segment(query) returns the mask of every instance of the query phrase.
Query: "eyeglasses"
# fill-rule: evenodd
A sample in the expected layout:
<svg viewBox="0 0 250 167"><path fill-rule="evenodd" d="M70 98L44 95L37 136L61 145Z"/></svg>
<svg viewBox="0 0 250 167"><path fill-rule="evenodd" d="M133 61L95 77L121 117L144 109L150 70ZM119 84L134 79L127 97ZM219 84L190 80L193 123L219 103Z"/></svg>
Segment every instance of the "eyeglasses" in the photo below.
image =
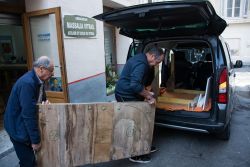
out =
<svg viewBox="0 0 250 167"><path fill-rule="evenodd" d="M46 68L47 67L42 67L52 73L54 72L54 67L50 68L52 67Z"/></svg>
<svg viewBox="0 0 250 167"><path fill-rule="evenodd" d="M159 56L154 55L154 58L156 62L161 62L162 60L162 56L161 55Z"/></svg>

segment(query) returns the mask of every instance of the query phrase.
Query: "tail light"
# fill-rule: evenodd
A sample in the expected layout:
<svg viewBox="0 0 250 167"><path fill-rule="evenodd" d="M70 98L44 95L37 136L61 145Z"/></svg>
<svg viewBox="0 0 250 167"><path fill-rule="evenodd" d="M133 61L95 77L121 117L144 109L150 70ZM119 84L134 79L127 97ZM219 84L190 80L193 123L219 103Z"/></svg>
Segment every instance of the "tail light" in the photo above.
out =
<svg viewBox="0 0 250 167"><path fill-rule="evenodd" d="M228 98L227 100L228 91L227 93L228 89L228 72L226 68L224 68L221 73L219 79L219 88L218 101L217 99L218 103L227 103Z"/></svg>

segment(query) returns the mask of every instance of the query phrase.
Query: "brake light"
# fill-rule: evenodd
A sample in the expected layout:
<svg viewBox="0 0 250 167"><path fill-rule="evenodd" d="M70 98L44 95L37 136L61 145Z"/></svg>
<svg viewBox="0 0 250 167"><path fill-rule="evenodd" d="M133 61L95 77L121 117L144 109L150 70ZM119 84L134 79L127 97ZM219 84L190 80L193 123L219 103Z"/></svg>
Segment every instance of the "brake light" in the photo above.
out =
<svg viewBox="0 0 250 167"><path fill-rule="evenodd" d="M228 72L226 68L224 69L223 69L220 75L219 82L219 90L218 99L218 103L227 103L227 92L228 88L227 90L228 84Z"/></svg>

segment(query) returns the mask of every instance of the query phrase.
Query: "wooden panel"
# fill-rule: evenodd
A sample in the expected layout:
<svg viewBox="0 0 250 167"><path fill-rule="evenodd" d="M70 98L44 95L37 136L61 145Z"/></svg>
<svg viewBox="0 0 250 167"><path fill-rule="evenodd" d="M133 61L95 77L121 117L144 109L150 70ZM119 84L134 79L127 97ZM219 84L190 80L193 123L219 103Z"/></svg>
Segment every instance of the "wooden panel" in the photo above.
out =
<svg viewBox="0 0 250 167"><path fill-rule="evenodd" d="M114 105L111 103L106 103L104 104L98 104L97 107L97 111L95 117L95 121L96 129L94 137L94 157L93 162L96 163L101 162L110 161L110 157L112 142L112 135L113 121Z"/></svg>
<svg viewBox="0 0 250 167"><path fill-rule="evenodd" d="M211 108L211 98L208 103L204 109L200 106L197 106L198 101L199 97L200 94L204 94L204 91L192 90L179 89L175 89L170 91L166 90L161 92L161 96L158 96L157 101L156 107L160 109L162 109L167 111L186 110L184 111L198 112L209 111Z"/></svg>
<svg viewBox="0 0 250 167"><path fill-rule="evenodd" d="M131 102L129 103L115 103L115 109L113 125L113 141L112 156L112 160L121 159L127 157L149 153L151 146L152 138L154 123L154 117L155 111L153 107L144 102Z"/></svg>
<svg viewBox="0 0 250 167"><path fill-rule="evenodd" d="M38 154L38 166L58 166L62 167L67 166L78 166L86 164L104 162L149 153L151 145L153 132L155 108L144 102L138 102L134 103L110 103L88 104L61 104L39 105L39 124L42 138L42 148Z"/></svg>
<svg viewBox="0 0 250 167"><path fill-rule="evenodd" d="M46 91L46 95L52 98L64 98L63 92L50 91Z"/></svg>
<svg viewBox="0 0 250 167"><path fill-rule="evenodd" d="M182 104L187 105L193 100L189 99L185 99L175 98L169 97L159 96L157 100L157 102L164 103L178 104Z"/></svg>
<svg viewBox="0 0 250 167"><path fill-rule="evenodd" d="M21 14L25 12L25 4L22 0L20 3L14 4L9 4L4 2L0 2L0 12L3 13L8 13Z"/></svg>
<svg viewBox="0 0 250 167"><path fill-rule="evenodd" d="M65 128L62 128L61 132L64 133L65 139L65 150L66 154L65 159L65 166L77 166L83 164L87 164L91 162L92 160L92 139L94 127L94 113L96 110L95 105L86 105L74 104L76 105L71 104L73 105L68 105L67 111L65 113L65 123L60 126ZM64 152L64 150L61 151Z"/></svg>
<svg viewBox="0 0 250 167"><path fill-rule="evenodd" d="M64 93L62 92L58 92L46 91L47 99L52 103L65 103Z"/></svg>
<svg viewBox="0 0 250 167"><path fill-rule="evenodd" d="M195 90L181 89L174 89L174 92L179 93L193 94L197 94L195 95L199 94L203 94L206 92L204 91Z"/></svg>
<svg viewBox="0 0 250 167"><path fill-rule="evenodd" d="M47 99L48 99L50 103L64 103L65 101L65 99L55 98L47 97Z"/></svg>
<svg viewBox="0 0 250 167"><path fill-rule="evenodd" d="M37 156L39 157L37 160L39 166L60 166L60 158L59 149L60 139L59 130L60 110L64 110L64 107L62 106L59 108L58 106L48 105L43 105L39 110L39 120L41 139L42 143L42 147Z"/></svg>

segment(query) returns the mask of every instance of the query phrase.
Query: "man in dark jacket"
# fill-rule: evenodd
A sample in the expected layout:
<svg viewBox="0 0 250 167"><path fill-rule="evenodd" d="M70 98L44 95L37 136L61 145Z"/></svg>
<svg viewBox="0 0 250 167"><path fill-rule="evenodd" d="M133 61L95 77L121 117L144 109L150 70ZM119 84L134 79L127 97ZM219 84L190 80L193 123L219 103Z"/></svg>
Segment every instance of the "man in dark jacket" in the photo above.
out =
<svg viewBox="0 0 250 167"><path fill-rule="evenodd" d="M151 47L145 54L143 53L136 55L128 60L124 67L120 77L116 85L115 94L116 99L118 102L129 101L144 101L144 100L150 103L151 104L155 103L155 98L153 97L153 93L146 89L147 86L151 85L152 79L153 81L152 72L153 70L156 65L158 65L164 58L163 50L157 47ZM138 156L130 158L130 161L141 163L145 163L150 162L150 158L147 154L143 156ZM151 150L152 153L155 150Z"/></svg>
<svg viewBox="0 0 250 167"><path fill-rule="evenodd" d="M43 85L45 81L49 80L54 74L54 66L52 61L46 56L42 56L35 61L33 65L33 69L24 74L23 76L18 79L13 87L9 97L6 109L4 116L4 126L6 130L9 135L12 142L17 155L20 161L19 163L21 167L32 167L36 166L36 164L34 152L39 150L41 146L40 141L40 137L38 125L38 114L36 108L36 103L48 103L45 93Z"/></svg>

